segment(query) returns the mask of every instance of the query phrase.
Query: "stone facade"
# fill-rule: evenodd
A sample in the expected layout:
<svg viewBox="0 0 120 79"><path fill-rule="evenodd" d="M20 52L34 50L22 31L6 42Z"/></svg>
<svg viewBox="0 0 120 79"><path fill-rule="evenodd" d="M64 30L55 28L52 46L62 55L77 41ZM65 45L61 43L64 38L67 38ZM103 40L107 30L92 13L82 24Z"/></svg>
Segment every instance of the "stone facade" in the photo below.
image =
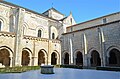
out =
<svg viewBox="0 0 120 79"><path fill-rule="evenodd" d="M9 67L16 66L35 66L43 64L53 64L53 65L57 64L61 64L61 41L57 38L60 38L63 31L61 30L63 27L63 21L66 20L64 15L57 11L56 9L52 8L41 14L30 10L14 4L4 1L0 1L0 62L1 66L11 66ZM65 19L63 20L61 22L61 19ZM74 20L73 17L72 19ZM47 12L49 13L46 13Z"/></svg>
<svg viewBox="0 0 120 79"><path fill-rule="evenodd" d="M85 22L71 26L67 28L67 33L64 33L63 36L63 41L61 45L62 45L62 63L65 64L83 65L84 66L120 66L120 12L119 12L108 15ZM102 19L106 19L105 23L101 22L104 20Z"/></svg>
<svg viewBox="0 0 120 79"><path fill-rule="evenodd" d="M71 11L69 16L65 16L54 8L52 8L48 10L41 14L22 7L5 1L0 1L0 67L11 66L9 67L16 66L35 66L43 64L47 64L46 65L50 64L54 65L59 64L70 64L88 66L120 66L120 29L120 12L115 13L98 18L81 23L77 24L76 23L73 17Z"/></svg>

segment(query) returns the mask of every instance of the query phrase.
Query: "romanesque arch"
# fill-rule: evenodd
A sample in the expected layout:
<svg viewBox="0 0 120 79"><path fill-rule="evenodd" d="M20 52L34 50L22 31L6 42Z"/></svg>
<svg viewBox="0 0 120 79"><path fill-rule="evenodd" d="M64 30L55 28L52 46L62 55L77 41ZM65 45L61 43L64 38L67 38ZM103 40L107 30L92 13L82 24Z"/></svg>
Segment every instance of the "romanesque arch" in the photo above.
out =
<svg viewBox="0 0 120 79"><path fill-rule="evenodd" d="M91 53L91 57L90 60L91 66L101 66L101 61L99 53L95 50L94 49Z"/></svg>
<svg viewBox="0 0 120 79"><path fill-rule="evenodd" d="M49 33L50 31L49 35L50 39L56 39L58 36L58 31L56 27L54 26L50 26L49 29Z"/></svg>
<svg viewBox="0 0 120 79"><path fill-rule="evenodd" d="M76 65L83 65L83 56L81 52L79 51L77 51L76 54L76 60L75 58Z"/></svg>
<svg viewBox="0 0 120 79"><path fill-rule="evenodd" d="M12 61L13 53L10 48L9 48L5 46L1 47L0 48L0 64L4 66L8 66L12 67Z"/></svg>
<svg viewBox="0 0 120 79"><path fill-rule="evenodd" d="M56 65L57 63L57 55L54 51L51 55L51 65Z"/></svg>
<svg viewBox="0 0 120 79"><path fill-rule="evenodd" d="M47 54L45 50L41 49L38 53L38 65L45 64L47 64Z"/></svg>
<svg viewBox="0 0 120 79"><path fill-rule="evenodd" d="M29 25L25 22L24 21L23 28L23 35L26 35L27 33L27 29L28 31Z"/></svg>
<svg viewBox="0 0 120 79"><path fill-rule="evenodd" d="M55 52L52 52L51 57L51 65L61 64L60 63L60 56L58 52L57 51L53 51Z"/></svg>
<svg viewBox="0 0 120 79"><path fill-rule="evenodd" d="M44 29L46 29L42 26L38 26L36 29L37 34L36 32L37 37L44 38Z"/></svg>
<svg viewBox="0 0 120 79"><path fill-rule="evenodd" d="M110 50L109 53L109 66L119 66L120 68L120 50L119 50L115 48L114 48Z"/></svg>
<svg viewBox="0 0 120 79"><path fill-rule="evenodd" d="M21 65L24 66L31 66L32 59L31 61L32 56L31 51L28 49L26 48L22 50L22 60Z"/></svg>
<svg viewBox="0 0 120 79"><path fill-rule="evenodd" d="M64 55L64 64L69 64L69 54L66 52Z"/></svg>

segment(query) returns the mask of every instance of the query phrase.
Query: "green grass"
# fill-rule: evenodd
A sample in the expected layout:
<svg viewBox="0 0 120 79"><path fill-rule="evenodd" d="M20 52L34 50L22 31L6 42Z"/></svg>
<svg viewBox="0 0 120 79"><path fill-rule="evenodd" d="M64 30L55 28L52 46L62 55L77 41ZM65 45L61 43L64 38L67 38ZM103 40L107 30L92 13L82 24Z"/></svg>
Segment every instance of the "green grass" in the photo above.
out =
<svg viewBox="0 0 120 79"><path fill-rule="evenodd" d="M60 65L60 68L72 68L79 69L83 69L83 66L79 65Z"/></svg>
<svg viewBox="0 0 120 79"><path fill-rule="evenodd" d="M120 67L96 67L96 70L100 70L111 71L120 71Z"/></svg>
<svg viewBox="0 0 120 79"><path fill-rule="evenodd" d="M40 69L40 66L23 66L21 67L10 67L0 68L0 73L20 73L32 70L36 70Z"/></svg>

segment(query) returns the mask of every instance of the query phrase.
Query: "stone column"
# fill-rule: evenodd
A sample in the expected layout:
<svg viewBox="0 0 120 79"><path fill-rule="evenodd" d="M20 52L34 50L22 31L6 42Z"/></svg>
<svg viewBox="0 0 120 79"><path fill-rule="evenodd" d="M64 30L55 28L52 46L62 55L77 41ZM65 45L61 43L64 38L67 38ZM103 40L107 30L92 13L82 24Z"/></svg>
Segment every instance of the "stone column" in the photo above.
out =
<svg viewBox="0 0 120 79"><path fill-rule="evenodd" d="M38 57L34 57L34 66L38 66Z"/></svg>
<svg viewBox="0 0 120 79"><path fill-rule="evenodd" d="M98 28L99 38L100 46L101 56L100 54L101 62L101 66L105 66L106 65L106 61L105 50L105 44L104 46L105 41L103 31L101 28Z"/></svg>
<svg viewBox="0 0 120 79"><path fill-rule="evenodd" d="M60 54L59 59L59 65L61 65L61 59L62 55L61 50L61 43L58 45L60 46L59 49L59 56Z"/></svg>
<svg viewBox="0 0 120 79"><path fill-rule="evenodd" d="M22 47L22 43L21 42L23 38L23 30L24 16L25 10L21 8L17 8L16 11L16 18L15 27L16 25L15 34L16 32L15 38L14 51L14 66L21 66L21 61Z"/></svg>
<svg viewBox="0 0 120 79"><path fill-rule="evenodd" d="M28 57L30 58L29 65L30 66L32 66L32 57Z"/></svg>
<svg viewBox="0 0 120 79"><path fill-rule="evenodd" d="M48 40L48 57L47 62L48 60L48 65L51 65L51 42L53 41Z"/></svg>
<svg viewBox="0 0 120 79"><path fill-rule="evenodd" d="M45 57L45 65L49 64L48 63L47 59L48 60L47 56L45 56Z"/></svg>
<svg viewBox="0 0 120 79"><path fill-rule="evenodd" d="M10 57L10 67L14 66L13 65L13 61L12 63L13 60L13 57Z"/></svg>
<svg viewBox="0 0 120 79"><path fill-rule="evenodd" d="M88 63L87 61L87 66L90 67L91 65L90 61L91 57L89 55L87 59Z"/></svg>

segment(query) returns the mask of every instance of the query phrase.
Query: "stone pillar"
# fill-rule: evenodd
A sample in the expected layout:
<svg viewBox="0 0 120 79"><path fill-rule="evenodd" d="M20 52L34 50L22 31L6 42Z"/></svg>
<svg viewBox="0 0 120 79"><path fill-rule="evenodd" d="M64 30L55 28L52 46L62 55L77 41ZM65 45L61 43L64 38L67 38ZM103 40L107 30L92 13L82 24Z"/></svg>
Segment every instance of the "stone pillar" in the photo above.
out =
<svg viewBox="0 0 120 79"><path fill-rule="evenodd" d="M48 40L48 57L47 62L48 60L48 65L51 65L51 42L53 41Z"/></svg>
<svg viewBox="0 0 120 79"><path fill-rule="evenodd" d="M87 61L87 66L90 67L91 66L91 62L90 61L91 57L88 56L87 60L88 62Z"/></svg>
<svg viewBox="0 0 120 79"><path fill-rule="evenodd" d="M48 60L47 56L45 56L45 57L45 65L49 64L48 63L47 59Z"/></svg>
<svg viewBox="0 0 120 79"><path fill-rule="evenodd" d="M101 28L98 28L98 32L99 36L100 47L101 55L100 54L101 62L101 66L105 66L106 65L106 61L105 50L105 44L104 46L105 41L103 31Z"/></svg>
<svg viewBox="0 0 120 79"><path fill-rule="evenodd" d="M34 66L38 66L38 57L34 57Z"/></svg>
<svg viewBox="0 0 120 79"><path fill-rule="evenodd" d="M21 61L22 47L22 43L21 42L23 38L23 30L24 16L25 10L21 8L17 8L16 11L16 18L15 27L16 25L15 34L16 32L15 38L14 51L14 66L21 66Z"/></svg>
<svg viewBox="0 0 120 79"><path fill-rule="evenodd" d="M34 66L34 57L32 55L31 65Z"/></svg>
<svg viewBox="0 0 120 79"><path fill-rule="evenodd" d="M61 60L62 55L60 54L62 54L61 51L61 42L59 45L59 53L58 51L59 57L59 63L58 63L60 66L62 61Z"/></svg>
<svg viewBox="0 0 120 79"><path fill-rule="evenodd" d="M29 65L30 66L32 66L32 57L28 57L30 58Z"/></svg>
<svg viewBox="0 0 120 79"><path fill-rule="evenodd" d="M10 67L14 66L13 65L13 57L10 57Z"/></svg>

